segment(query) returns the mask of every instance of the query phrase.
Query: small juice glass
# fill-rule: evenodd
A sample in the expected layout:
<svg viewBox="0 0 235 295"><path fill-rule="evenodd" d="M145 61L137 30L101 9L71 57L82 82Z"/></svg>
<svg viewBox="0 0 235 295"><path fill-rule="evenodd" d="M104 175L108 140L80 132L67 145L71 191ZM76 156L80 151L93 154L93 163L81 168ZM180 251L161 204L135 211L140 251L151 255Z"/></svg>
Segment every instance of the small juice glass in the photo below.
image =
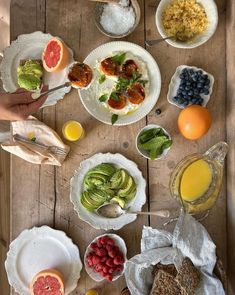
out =
<svg viewBox="0 0 235 295"><path fill-rule="evenodd" d="M64 138L70 141L77 141L81 139L85 136L85 132L84 129L80 123L74 120L69 120L71 121L67 121L63 126L62 131Z"/></svg>

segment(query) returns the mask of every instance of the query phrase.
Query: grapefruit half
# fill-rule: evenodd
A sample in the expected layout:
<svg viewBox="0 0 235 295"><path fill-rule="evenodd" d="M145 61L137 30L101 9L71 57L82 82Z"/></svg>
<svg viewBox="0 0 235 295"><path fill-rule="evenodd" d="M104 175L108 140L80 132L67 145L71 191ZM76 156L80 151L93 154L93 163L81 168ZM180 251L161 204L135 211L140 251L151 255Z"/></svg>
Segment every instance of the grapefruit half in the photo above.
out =
<svg viewBox="0 0 235 295"><path fill-rule="evenodd" d="M67 47L63 41L58 39L59 38L51 38L47 43L44 48L42 56L43 66L47 72L57 72L63 70L68 64L69 59L69 55L68 48Z"/></svg>
<svg viewBox="0 0 235 295"><path fill-rule="evenodd" d="M54 269L48 269L40 272L34 277L30 285L30 289L31 295L64 295L64 280L62 274L58 271Z"/></svg>

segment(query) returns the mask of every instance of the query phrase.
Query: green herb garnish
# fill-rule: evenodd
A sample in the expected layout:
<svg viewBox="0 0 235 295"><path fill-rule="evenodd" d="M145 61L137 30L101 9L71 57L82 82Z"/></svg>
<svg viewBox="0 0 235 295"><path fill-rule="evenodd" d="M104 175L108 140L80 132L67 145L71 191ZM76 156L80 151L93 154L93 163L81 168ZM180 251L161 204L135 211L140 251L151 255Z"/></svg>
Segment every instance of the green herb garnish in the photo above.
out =
<svg viewBox="0 0 235 295"><path fill-rule="evenodd" d="M105 102L108 98L108 94L104 94L100 96L99 99L100 102Z"/></svg>
<svg viewBox="0 0 235 295"><path fill-rule="evenodd" d="M104 82L106 79L106 77L103 73L99 78L99 84L105 83Z"/></svg>
<svg viewBox="0 0 235 295"><path fill-rule="evenodd" d="M130 87L137 82L143 84L144 87L147 82L149 81L145 80L138 80L140 79L142 75L138 72L134 72L132 73L132 77L131 79L127 79L122 77L119 77L116 85L116 91L121 91L121 92L125 91Z"/></svg>
<svg viewBox="0 0 235 295"><path fill-rule="evenodd" d="M120 99L116 92L112 92L110 96L112 100L119 102L120 100Z"/></svg>
<svg viewBox="0 0 235 295"><path fill-rule="evenodd" d="M110 58L115 62L116 62L120 65L124 62L126 55L126 53L121 53L123 54L119 54L112 57Z"/></svg>
<svg viewBox="0 0 235 295"><path fill-rule="evenodd" d="M172 144L172 140L170 140L168 135L166 134L162 128L151 128L141 133L138 138L138 148L143 151L148 155L151 160L155 160L158 157L163 153L165 149L169 148Z"/></svg>
<svg viewBox="0 0 235 295"><path fill-rule="evenodd" d="M112 125L113 125L117 122L118 118L118 115L116 114L112 114L111 121Z"/></svg>

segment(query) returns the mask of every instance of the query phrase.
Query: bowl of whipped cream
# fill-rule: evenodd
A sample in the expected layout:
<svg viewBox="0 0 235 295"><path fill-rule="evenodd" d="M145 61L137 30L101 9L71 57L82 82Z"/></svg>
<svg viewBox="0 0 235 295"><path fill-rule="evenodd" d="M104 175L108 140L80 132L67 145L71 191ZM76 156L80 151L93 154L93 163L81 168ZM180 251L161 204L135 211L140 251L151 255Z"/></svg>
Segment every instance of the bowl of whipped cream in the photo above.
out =
<svg viewBox="0 0 235 295"><path fill-rule="evenodd" d="M138 25L140 21L140 8L139 4L137 0L120 0L116 3L97 3L95 7L94 14L95 22L98 29L104 34L112 38L122 38L132 33Z"/></svg>

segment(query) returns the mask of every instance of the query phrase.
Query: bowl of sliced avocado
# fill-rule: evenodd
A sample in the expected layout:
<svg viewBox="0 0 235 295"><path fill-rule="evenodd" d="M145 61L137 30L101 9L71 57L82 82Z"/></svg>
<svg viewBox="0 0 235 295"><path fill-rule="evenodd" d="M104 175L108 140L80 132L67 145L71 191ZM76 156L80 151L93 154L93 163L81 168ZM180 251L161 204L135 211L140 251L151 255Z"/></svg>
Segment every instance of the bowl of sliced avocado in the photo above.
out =
<svg viewBox="0 0 235 295"><path fill-rule="evenodd" d="M117 203L121 208L130 210L131 211L140 211L146 200L145 187L146 189L146 182L136 164L120 154L113 154L109 153L105 154L99 153L82 162L71 180L71 187L70 198L75 210L81 219L87 222L96 229L119 229L125 225L135 220L137 215L127 214L112 219L98 215L97 210L103 205L111 203Z"/></svg>

